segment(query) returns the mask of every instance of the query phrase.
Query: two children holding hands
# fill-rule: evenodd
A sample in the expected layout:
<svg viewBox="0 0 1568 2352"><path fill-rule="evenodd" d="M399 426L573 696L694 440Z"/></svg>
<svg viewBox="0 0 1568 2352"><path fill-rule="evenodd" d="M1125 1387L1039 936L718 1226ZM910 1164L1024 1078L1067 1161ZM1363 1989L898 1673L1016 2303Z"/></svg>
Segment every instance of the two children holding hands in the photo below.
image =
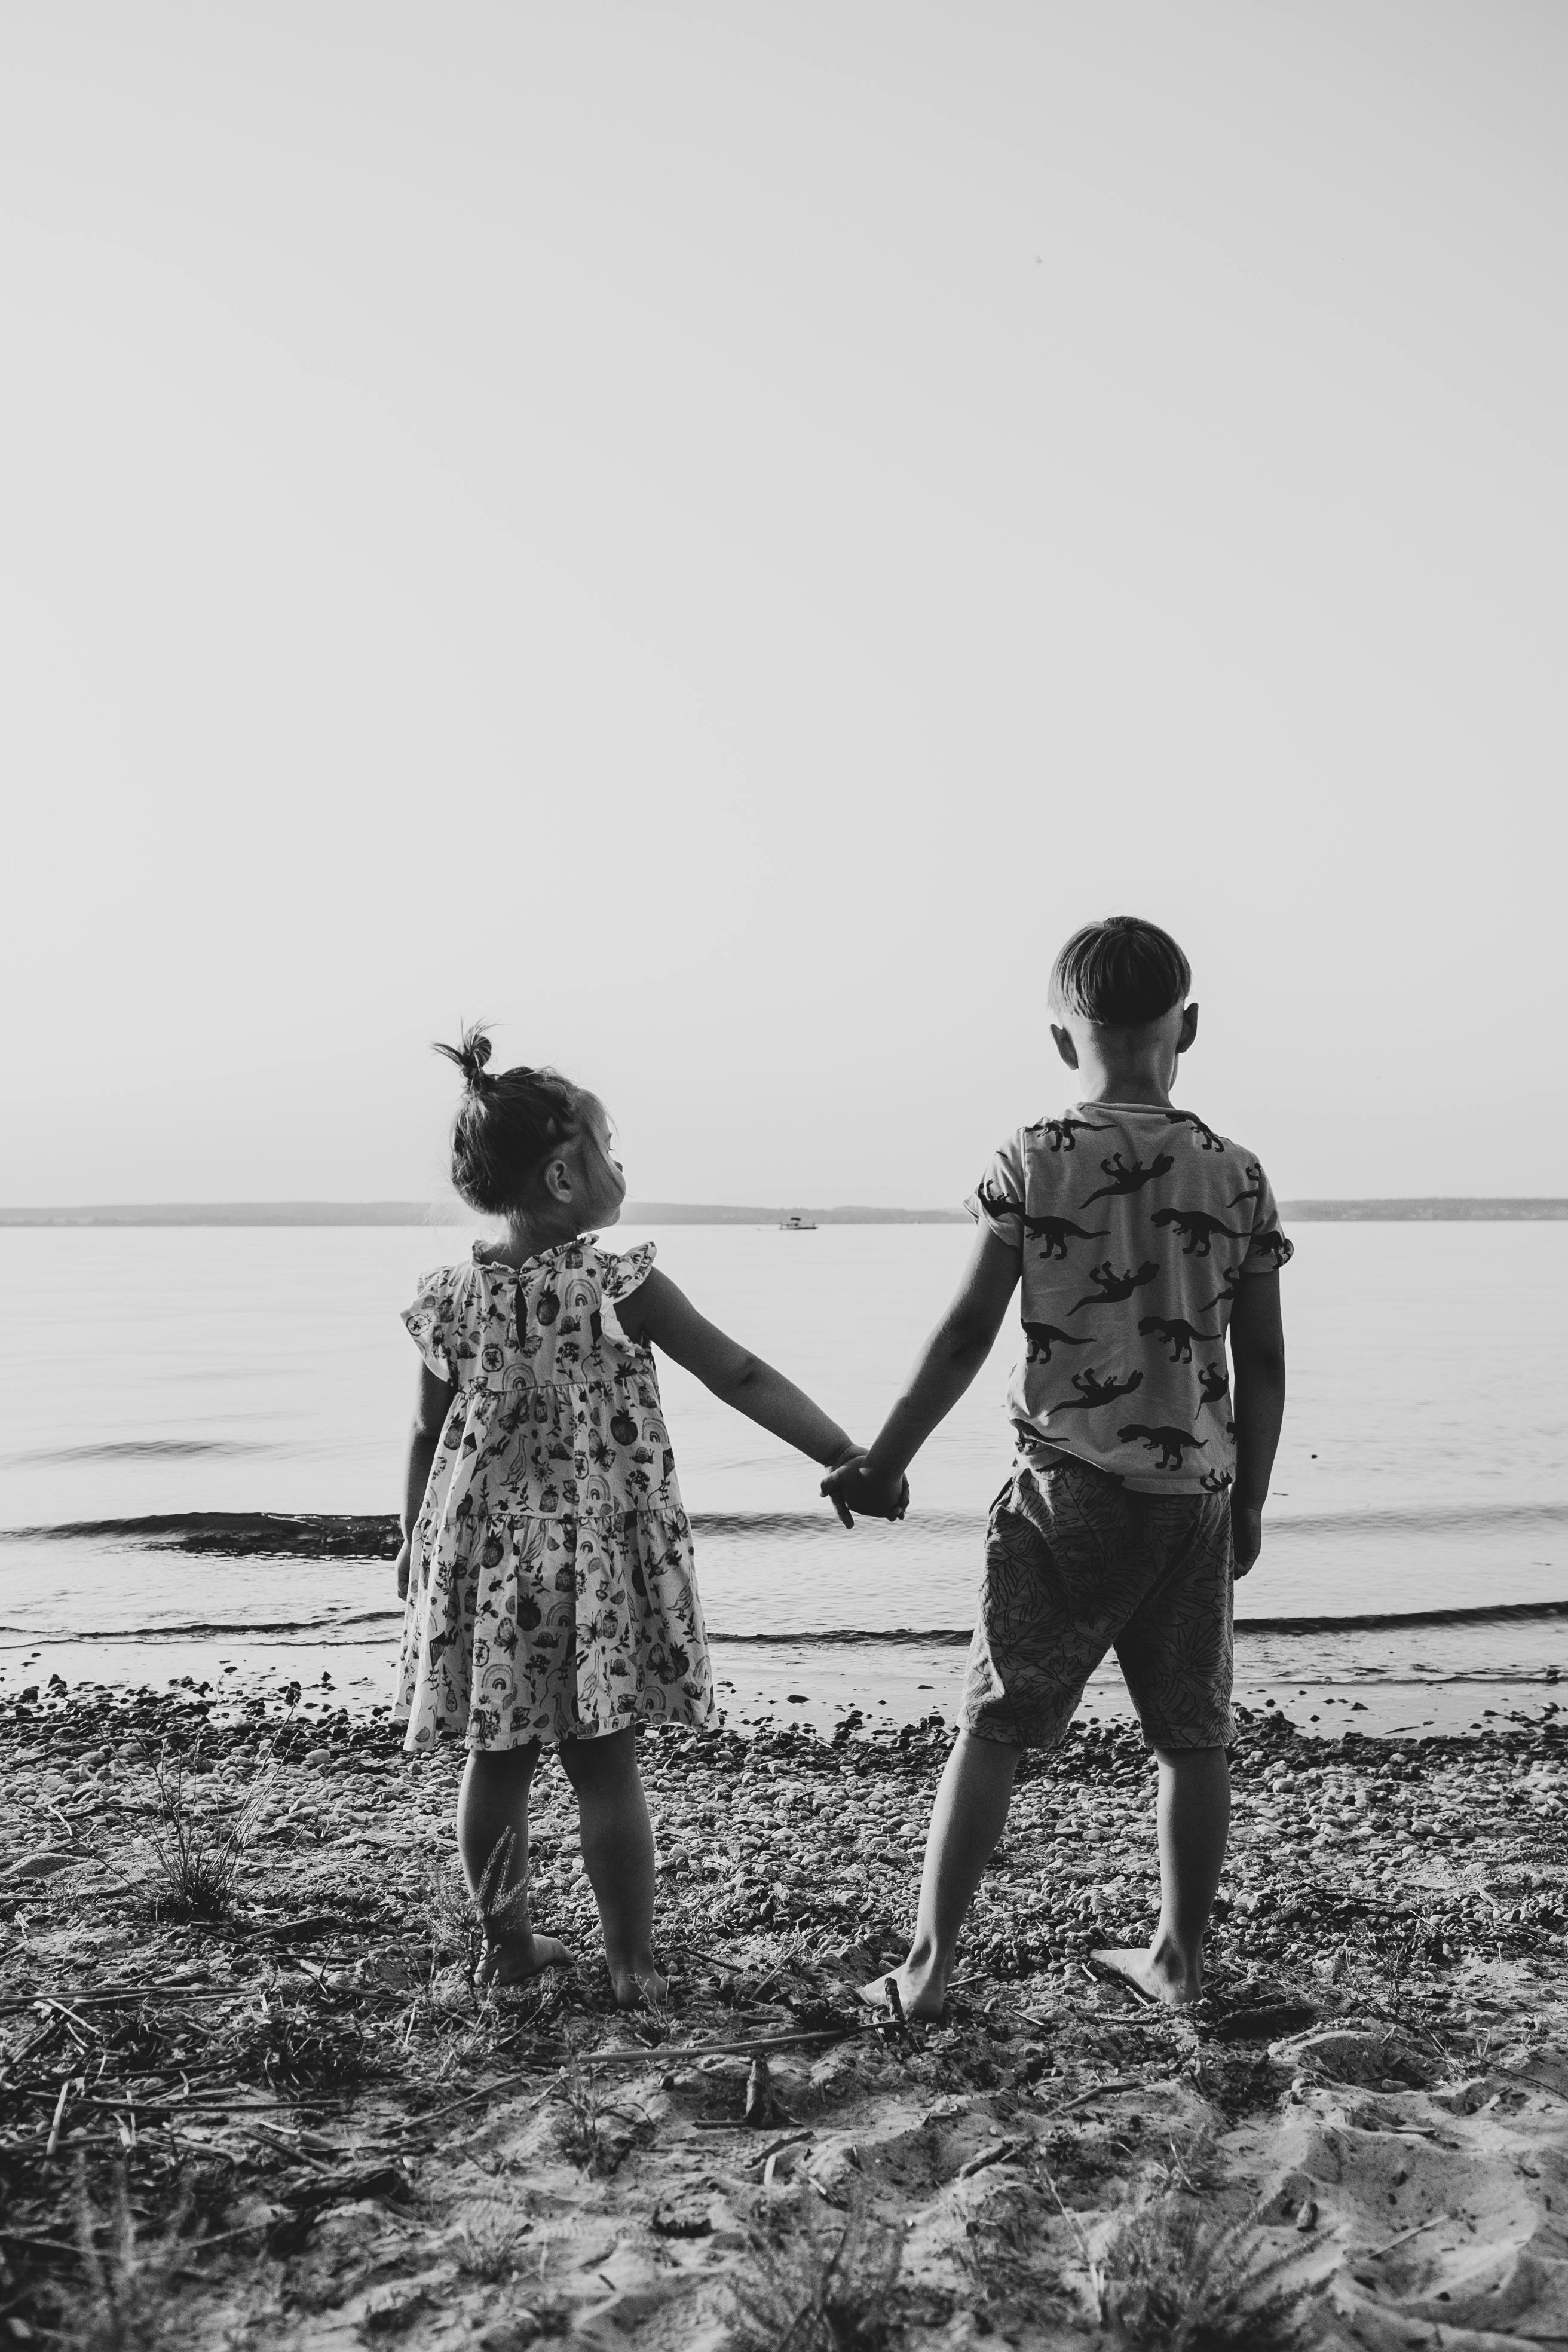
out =
<svg viewBox="0 0 1568 2352"><path fill-rule="evenodd" d="M1258 1160L1170 1101L1179 1057L1197 1034L1186 958L1156 926L1121 917L1079 931L1058 955L1051 979L1052 1037L1079 1086L1066 1112L1019 1129L996 1152L970 1203L980 1230L958 1289L868 1452L860 1449L798 1389L705 1319L654 1265L651 1244L616 1256L591 1238L616 1217L626 1192L603 1104L551 1072L488 1073L489 1041L473 1032L452 1052L468 1081L454 1129L453 1179L470 1206L507 1220L504 1239L426 1278L405 1318L423 1357L398 1572L406 1601L396 1712L412 1751L447 1737L467 1740L457 1828L465 1873L492 1917L488 1972L512 1982L567 1956L527 1919L527 1792L543 1745L556 1746L581 1807L583 1852L620 2002L663 1991L652 1951L653 1842L634 1752L638 1722L709 1722L714 1701L690 1542L658 1394L656 1349L816 1462L840 1515L904 1516L909 1464L984 1364L1016 1290L1024 1345L1007 1392L1016 1455L990 1517L959 1733L933 1807L910 1954L865 1995L917 2019L940 2016L963 1917L1004 1824L1020 1752L1061 1739L1093 1670L1113 1647L1158 1765L1162 1912L1149 1948L1096 1955L1143 1993L1173 2004L1194 2000L1228 1830L1233 1579L1255 1564L1285 1394L1278 1273L1292 1253Z"/></svg>

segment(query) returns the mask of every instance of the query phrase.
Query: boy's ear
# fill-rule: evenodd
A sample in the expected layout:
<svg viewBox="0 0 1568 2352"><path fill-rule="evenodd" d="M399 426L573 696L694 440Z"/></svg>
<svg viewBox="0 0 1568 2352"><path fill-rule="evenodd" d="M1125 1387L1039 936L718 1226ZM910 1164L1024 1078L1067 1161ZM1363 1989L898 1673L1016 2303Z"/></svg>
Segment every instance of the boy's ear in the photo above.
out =
<svg viewBox="0 0 1568 2352"><path fill-rule="evenodd" d="M565 1160L558 1158L548 1161L542 1172L542 1186L548 1197L562 1203L569 1203L574 1198L574 1187L571 1172Z"/></svg>
<svg viewBox="0 0 1568 2352"><path fill-rule="evenodd" d="M1178 1054L1184 1052L1193 1043L1197 1034L1199 1008L1196 1003L1189 1003L1184 1012L1183 1018L1176 1043L1176 1050Z"/></svg>
<svg viewBox="0 0 1568 2352"><path fill-rule="evenodd" d="M1075 1041L1068 1028L1052 1024L1050 1027L1050 1033L1061 1058L1068 1067L1076 1070L1079 1066L1079 1055Z"/></svg>

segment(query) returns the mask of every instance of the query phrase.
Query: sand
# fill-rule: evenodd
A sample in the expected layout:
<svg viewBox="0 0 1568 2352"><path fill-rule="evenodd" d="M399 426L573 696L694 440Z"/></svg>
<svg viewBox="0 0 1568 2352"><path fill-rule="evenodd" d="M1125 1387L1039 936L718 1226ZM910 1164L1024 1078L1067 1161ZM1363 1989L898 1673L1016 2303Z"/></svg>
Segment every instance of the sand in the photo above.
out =
<svg viewBox="0 0 1568 2352"><path fill-rule="evenodd" d="M0 2336L105 2346L517 2346L553 2338L602 2347L1151 2343L1479 2347L1568 2340L1567 1733L1549 1727L1418 1743L1306 1740L1276 1716L1243 1723L1233 1847L1202 2011L1173 2018L1092 1977L1089 1949L1147 1934L1154 1867L1148 1763L1124 1727L1093 1727L1026 1777L978 1902L950 2023L901 2034L857 2015L855 1984L901 1950L943 1731L648 1738L644 1759L660 1847L660 1941L679 1982L668 2016L630 2020L612 2010L563 1777L545 1772L537 1818L536 1916L582 1954L578 1969L494 2000L471 1989L472 1940L448 1865L456 1756L405 1762L384 1723L183 1695L70 1696L0 1706L5 1836L0 1870ZM250 1830L226 1911L208 1920L173 1917L153 1841L221 1827L244 1802Z"/></svg>

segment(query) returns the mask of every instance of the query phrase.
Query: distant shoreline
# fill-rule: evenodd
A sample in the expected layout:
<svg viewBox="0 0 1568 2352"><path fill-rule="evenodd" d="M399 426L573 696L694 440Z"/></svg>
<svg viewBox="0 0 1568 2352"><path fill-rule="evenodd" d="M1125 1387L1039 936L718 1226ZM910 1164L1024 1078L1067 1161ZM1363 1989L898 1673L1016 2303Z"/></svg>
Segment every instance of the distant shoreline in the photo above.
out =
<svg viewBox="0 0 1568 2352"><path fill-rule="evenodd" d="M468 1213L457 1203L407 1202L263 1202L0 1207L0 1228L68 1229L104 1227L440 1227L466 1221ZM1287 1202L1280 1206L1284 1222L1552 1222L1568 1219L1568 1197L1413 1197ZM792 1215L822 1226L968 1224L968 1213L959 1207L912 1209L847 1205L827 1208L791 1208L678 1202L627 1202L621 1219L625 1224L773 1226Z"/></svg>

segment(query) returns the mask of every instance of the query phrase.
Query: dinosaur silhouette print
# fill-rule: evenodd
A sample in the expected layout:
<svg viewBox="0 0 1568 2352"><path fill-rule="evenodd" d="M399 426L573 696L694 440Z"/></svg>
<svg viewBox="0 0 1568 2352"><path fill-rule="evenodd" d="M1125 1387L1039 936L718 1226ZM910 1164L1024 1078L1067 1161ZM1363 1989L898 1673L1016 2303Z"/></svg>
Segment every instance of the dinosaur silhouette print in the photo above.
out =
<svg viewBox="0 0 1568 2352"><path fill-rule="evenodd" d="M1068 1240L1072 1239L1087 1240L1110 1237L1110 1229L1085 1230L1067 1219L1049 1215L1031 1216L1026 1214L1023 1219L1025 1234L1030 1240L1044 1239L1046 1246L1040 1255L1045 1259L1066 1259Z"/></svg>
<svg viewBox="0 0 1568 2352"><path fill-rule="evenodd" d="M1183 1449L1190 1447L1195 1450L1206 1444L1207 1441L1196 1437L1189 1432L1171 1427L1154 1427L1134 1423L1121 1426L1118 1432L1118 1440L1125 1444L1141 1440L1152 1453L1158 1451L1160 1457L1155 1466L1161 1469L1181 1469L1183 1465Z"/></svg>
<svg viewBox="0 0 1568 2352"><path fill-rule="evenodd" d="M1209 1300L1202 1304L1196 1311L1207 1313L1218 1306L1228 1309L1234 1304L1244 1278L1244 1267L1240 1261L1223 1270L1222 1278L1223 1288Z"/></svg>
<svg viewBox="0 0 1568 2352"><path fill-rule="evenodd" d="M1230 1209L1247 1202L1258 1204L1262 1198L1263 1177L1260 1164L1248 1161L1244 1170L1247 1188L1233 1197L1227 1205Z"/></svg>
<svg viewBox="0 0 1568 2352"><path fill-rule="evenodd" d="M1206 1152L1213 1151L1223 1155L1227 1148L1225 1143L1197 1115L1190 1113L1172 1112L1171 1117L1173 1123L1187 1125L1192 1129L1200 1149Z"/></svg>
<svg viewBox="0 0 1568 2352"><path fill-rule="evenodd" d="M1248 1236L1227 1228L1219 1218L1203 1211L1166 1208L1154 1212L1150 1222L1156 1227L1170 1227L1184 1239L1184 1255L1208 1257L1214 1238L1246 1240Z"/></svg>
<svg viewBox="0 0 1568 2352"><path fill-rule="evenodd" d="M1229 1471L1211 1469L1205 1472L1200 1483L1203 1491L1212 1494L1224 1493L1234 1484L1234 1474Z"/></svg>
<svg viewBox="0 0 1568 2352"><path fill-rule="evenodd" d="M1022 1204L989 1189L983 1183L977 1190L975 1197L979 1204L989 1215L996 1217L1016 1217L1022 1215Z"/></svg>
<svg viewBox="0 0 1568 2352"><path fill-rule="evenodd" d="M1159 1267L1155 1262L1146 1261L1137 1270L1115 1274L1109 1260L1090 1271L1089 1279L1096 1286L1095 1292L1082 1298L1068 1311L1074 1314L1085 1308L1121 1303L1137 1289L1158 1278Z"/></svg>
<svg viewBox="0 0 1568 2352"><path fill-rule="evenodd" d="M1138 1326L1141 1336L1159 1336L1172 1344L1171 1363L1192 1362L1192 1342L1196 1339L1213 1343L1220 1335L1206 1332L1180 1318L1168 1320L1154 1317L1142 1318Z"/></svg>
<svg viewBox="0 0 1568 2352"><path fill-rule="evenodd" d="M1051 1215L1031 1216L1022 1209L1022 1204L982 1184L975 1196L982 1208L992 1217L1021 1217L1025 1235L1031 1240L1044 1239L1047 1245L1042 1255L1046 1258L1066 1258L1068 1240L1109 1238L1109 1229L1085 1230L1065 1218Z"/></svg>
<svg viewBox="0 0 1568 2352"><path fill-rule="evenodd" d="M1293 1255L1293 1246L1280 1231L1272 1230L1259 1234L1256 1233L1251 1236L1249 1247L1252 1254L1271 1258L1273 1262L1273 1271L1279 1272Z"/></svg>
<svg viewBox="0 0 1568 2352"><path fill-rule="evenodd" d="M1072 1379L1072 1386L1079 1393L1075 1400L1058 1402L1048 1409L1053 1412L1089 1410L1112 1402L1136 1391L1142 1384L1143 1375L1142 1370L1136 1370L1124 1381L1120 1381L1114 1377L1102 1383L1094 1370L1090 1369Z"/></svg>
<svg viewBox="0 0 1568 2352"><path fill-rule="evenodd" d="M1200 1402L1205 1405L1216 1404L1228 1391L1228 1377L1222 1360L1200 1368Z"/></svg>
<svg viewBox="0 0 1568 2352"><path fill-rule="evenodd" d="M1111 1124L1076 1119L1069 1116L1060 1118L1048 1118L1040 1122L1040 1129L1047 1135L1053 1155L1063 1150L1071 1151L1076 1149L1076 1137L1079 1132L1100 1132L1113 1131Z"/></svg>
<svg viewBox="0 0 1568 2352"><path fill-rule="evenodd" d="M1070 1335L1058 1328L1047 1324L1025 1321L1022 1326L1026 1340L1026 1362L1031 1364L1038 1360L1050 1363L1052 1343L1078 1347L1094 1344L1089 1337Z"/></svg>
<svg viewBox="0 0 1568 2352"><path fill-rule="evenodd" d="M1129 1167L1124 1164L1120 1151L1100 1162L1102 1172L1112 1181L1089 1194L1080 1205L1086 1208L1100 1198L1129 1196L1139 1192L1149 1182L1168 1173L1175 1164L1170 1154L1159 1153L1147 1167L1136 1159Z"/></svg>

